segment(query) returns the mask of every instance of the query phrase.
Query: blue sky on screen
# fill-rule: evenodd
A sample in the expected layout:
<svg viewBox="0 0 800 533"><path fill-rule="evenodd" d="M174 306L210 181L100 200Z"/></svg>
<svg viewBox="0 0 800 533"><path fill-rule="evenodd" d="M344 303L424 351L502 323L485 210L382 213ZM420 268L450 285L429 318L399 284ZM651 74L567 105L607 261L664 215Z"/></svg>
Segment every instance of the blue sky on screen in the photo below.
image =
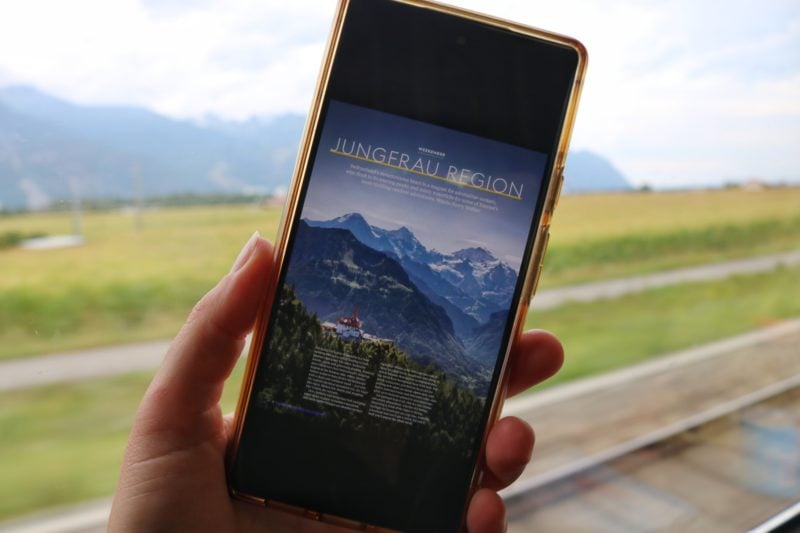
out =
<svg viewBox="0 0 800 533"><path fill-rule="evenodd" d="M484 247L518 271L546 160L543 154L412 120L332 101L320 142L302 216L312 220L327 220L353 212L363 215L370 224L387 230L405 226L428 248L447 253L470 247ZM350 149L354 140L366 148L381 148L410 156L411 161L423 160L428 173L446 177L451 166L504 180L504 184L514 183L519 199L456 184L443 180L338 155L334 150L346 144L348 153L357 151ZM406 194L391 192L365 184L361 178L345 173L353 164L413 179L422 184L443 187L451 192L459 190L489 203L492 209L480 209L470 212ZM429 156L419 151L420 147L441 155ZM424 197L430 197L424 188L418 188Z"/></svg>
<svg viewBox="0 0 800 533"><path fill-rule="evenodd" d="M532 2L518 0L450 0L455 4L574 36L582 40L590 51L590 67L572 145L606 155L636 184L671 186L714 184L756 176L773 180L800 180L800 44L800 3L795 0L700 2L693 0L654 1L624 0L613 2L579 0ZM231 119L307 111L335 3L331 0L266 1L262 0L114 0L75 0L70 2L30 0L0 3L0 85L29 84L66 99L86 104L109 103L140 105L176 117L199 119L211 114Z"/></svg>

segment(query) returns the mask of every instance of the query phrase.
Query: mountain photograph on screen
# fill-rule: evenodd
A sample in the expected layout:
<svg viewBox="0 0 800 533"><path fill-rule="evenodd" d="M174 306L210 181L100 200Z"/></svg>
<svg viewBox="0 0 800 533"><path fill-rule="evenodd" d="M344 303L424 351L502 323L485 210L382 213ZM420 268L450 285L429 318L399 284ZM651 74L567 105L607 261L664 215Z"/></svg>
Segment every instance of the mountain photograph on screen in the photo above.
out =
<svg viewBox="0 0 800 533"><path fill-rule="evenodd" d="M295 229L284 280L307 311L320 320L323 329L347 341L390 342L420 366L432 365L481 398L487 394L505 332L545 162L543 154L418 121L334 101L329 106L302 209Z"/></svg>
<svg viewBox="0 0 800 533"><path fill-rule="evenodd" d="M323 326L333 331L338 327L340 336L365 341L389 339L418 363L425 365L432 363L460 381L477 381L483 389L493 370L517 278L517 272L483 247L466 248L447 254L425 247L406 226L391 231L371 225L359 213L349 213L327 221L302 220L296 234L292 258L285 282L292 286L305 307L323 321ZM339 320L358 319L361 331L342 329Z"/></svg>
<svg viewBox="0 0 800 533"><path fill-rule="evenodd" d="M286 261L253 389L253 401L266 427L307 432L313 427L317 439L336 439L365 465L385 464L390 442L405 442L409 454L424 455L433 452L465 461L471 454L501 356L547 158L544 154L438 126L332 100L328 107L301 206L286 251ZM314 446L308 441L306 453L315 455ZM260 438L271 441L266 432Z"/></svg>

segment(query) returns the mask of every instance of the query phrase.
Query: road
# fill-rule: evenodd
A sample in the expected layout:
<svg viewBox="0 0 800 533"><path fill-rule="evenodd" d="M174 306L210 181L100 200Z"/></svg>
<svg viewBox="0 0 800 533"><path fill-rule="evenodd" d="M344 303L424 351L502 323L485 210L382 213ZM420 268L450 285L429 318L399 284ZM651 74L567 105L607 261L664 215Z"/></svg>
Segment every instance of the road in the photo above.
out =
<svg viewBox="0 0 800 533"><path fill-rule="evenodd" d="M159 341L119 346L106 347L63 353L23 358L0 362L0 392L51 384L104 377L133 372L151 370L159 365L169 345L169 341Z"/></svg>
<svg viewBox="0 0 800 533"><path fill-rule="evenodd" d="M603 299L610 299L651 289L683 283L719 280L735 275L744 275L771 271L781 267L788 267L800 265L800 250L786 252L745 259L729 261L694 267L684 268L650 274L569 286L539 291L533 299L532 308L539 310L551 309L569 302L587 302Z"/></svg>
<svg viewBox="0 0 800 533"><path fill-rule="evenodd" d="M168 341L160 341L113 347L98 348L60 354L45 355L0 362L0 392L37 386L110 376L138 371L148 371L157 367L169 345ZM682 283L715 280L738 274L750 274L800 264L800 250L778 254L669 271L647 275L624 278L540 291L534 298L533 307L538 310L551 309L571 301L586 302L599 299L612 298L649 289Z"/></svg>

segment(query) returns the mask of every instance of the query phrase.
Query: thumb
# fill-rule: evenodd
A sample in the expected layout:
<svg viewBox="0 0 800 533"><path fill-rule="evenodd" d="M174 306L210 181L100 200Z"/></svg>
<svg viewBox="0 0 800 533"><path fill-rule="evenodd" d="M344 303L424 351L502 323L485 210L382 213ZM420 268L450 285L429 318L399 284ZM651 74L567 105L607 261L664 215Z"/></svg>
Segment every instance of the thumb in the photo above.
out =
<svg viewBox="0 0 800 533"><path fill-rule="evenodd" d="M218 404L225 379L229 376L242 350L245 337L252 327L263 297L272 276L272 246L256 232L244 247L229 273L210 291L196 305L171 346L145 397L145 404L150 398L157 406L157 420L169 428L192 423L195 418Z"/></svg>

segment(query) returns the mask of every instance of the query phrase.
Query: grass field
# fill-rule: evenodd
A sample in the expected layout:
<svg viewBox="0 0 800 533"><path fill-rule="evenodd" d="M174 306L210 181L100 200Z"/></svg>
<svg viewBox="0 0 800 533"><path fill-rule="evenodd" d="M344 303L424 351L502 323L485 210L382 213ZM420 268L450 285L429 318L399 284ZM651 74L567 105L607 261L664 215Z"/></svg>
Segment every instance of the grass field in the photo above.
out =
<svg viewBox="0 0 800 533"><path fill-rule="evenodd" d="M551 229L552 237L542 280L543 287L615 277L757 255L782 250L800 248L800 187L757 191L731 190L681 192L600 194L563 197L557 209Z"/></svg>
<svg viewBox="0 0 800 533"><path fill-rule="evenodd" d="M32 389L0 394L0 471L4 474L0 487L0 519L43 508L105 496L113 491L122 452L135 408L150 378L148 374L136 374L116 378ZM550 311L529 313L527 326L551 329L564 341L567 356L564 368L548 385L632 364L661 354L751 330L789 317L800 316L800 299L795 288L800 275L799 268L768 274L736 277L728 280L661 289L608 301L569 305ZM225 389L223 404L226 410L233 409L241 377L241 363Z"/></svg>
<svg viewBox="0 0 800 533"><path fill-rule="evenodd" d="M736 189L705 191L610 193L564 196L557 207L553 224L554 233L558 234L560 242L569 245L591 241L635 235L656 235L678 231L702 230L712 227L747 224L760 221L800 217L800 187L751 191Z"/></svg>
<svg viewBox="0 0 800 533"><path fill-rule="evenodd" d="M558 333L564 344L566 357L562 370L550 381L550 385L626 366L659 354L672 352L773 324L785 318L800 316L800 291L797 287L800 269L792 268L754 276L736 276L719 282L688 284L661 288L612 300L570 304L548 311L537 312L534 308L528 315L525 327L545 329Z"/></svg>
<svg viewBox="0 0 800 533"><path fill-rule="evenodd" d="M192 304L224 274L247 238L256 228L271 239L276 233L280 210L249 205L153 209L144 213L142 230L137 231L132 213L123 211L87 212L82 222L88 244L78 248L42 251L0 248L0 359L116 343L171 337L180 325ZM563 197L556 214L541 287L613 277L797 248L800 244L800 187L752 192L733 190L706 192L605 194ZM0 234L62 234L70 232L71 222L69 213L0 216Z"/></svg>
<svg viewBox="0 0 800 533"><path fill-rule="evenodd" d="M91 346L169 337L173 335L191 307L229 268L241 247L256 229L271 238L276 234L280 213L278 209L263 209L253 206L197 207L153 210L145 214L143 230L136 231L131 213L113 212L86 213L83 220L87 244L81 247L41 251L17 249L0 251L0 359ZM0 233L16 228L54 235L68 232L71 224L68 213L0 217Z"/></svg>
<svg viewBox="0 0 800 533"><path fill-rule="evenodd" d="M0 485L0 520L41 509L107 496L114 490L125 445L136 408L151 378L150 373L138 373L113 378L29 389L0 394L0 429L0 469L3 481ZM240 363L233 373L225 390L222 403L227 411L233 411L244 366Z"/></svg>
<svg viewBox="0 0 800 533"><path fill-rule="evenodd" d="M563 285L660 271L800 248L800 215L792 217L756 220L746 223L718 225L703 228L681 229L652 234L641 233L569 244L560 243L552 245L545 261L542 286Z"/></svg>

